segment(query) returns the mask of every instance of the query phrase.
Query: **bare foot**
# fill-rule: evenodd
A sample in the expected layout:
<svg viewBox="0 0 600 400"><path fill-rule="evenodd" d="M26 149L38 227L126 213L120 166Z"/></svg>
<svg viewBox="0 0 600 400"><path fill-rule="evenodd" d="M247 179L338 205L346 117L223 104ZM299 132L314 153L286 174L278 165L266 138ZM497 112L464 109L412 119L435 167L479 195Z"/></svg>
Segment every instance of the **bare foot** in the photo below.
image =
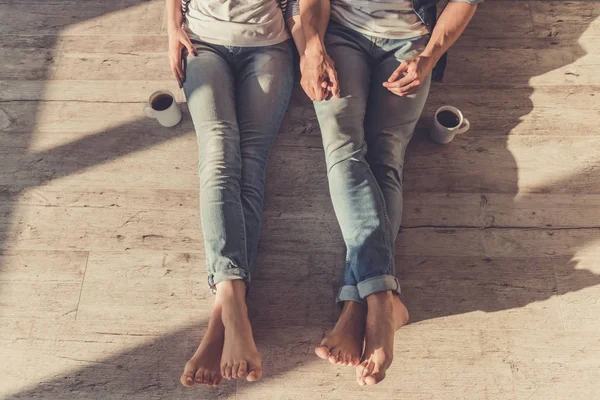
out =
<svg viewBox="0 0 600 400"><path fill-rule="evenodd" d="M332 364L357 366L360 362L360 355L362 350L365 330L366 307L359 303L352 301L346 301L341 314L333 330L322 340L319 346L315 348L315 352L320 358L329 360Z"/></svg>
<svg viewBox="0 0 600 400"><path fill-rule="evenodd" d="M366 322L366 328L365 347L360 365L357 368L357 380L360 385L372 385L381 382L385 377L386 371L391 364L393 359L394 337L395 331L402 327L408 322L409 316L408 311L397 295L393 294L390 290L373 294L366 298L368 307Z"/></svg>
<svg viewBox="0 0 600 400"><path fill-rule="evenodd" d="M221 355L223 348L225 327L222 322L222 307L217 303L210 319L208 329L194 355L185 365L184 371L180 379L181 383L187 387L191 387L195 384L201 384L213 386L219 385L222 379L220 368Z"/></svg>
<svg viewBox="0 0 600 400"><path fill-rule="evenodd" d="M217 299L223 306L222 320L225 327L224 343L220 366L222 376L227 379L245 378L249 381L256 381L262 377L262 360L254 341L245 300L246 290L246 284L242 279L217 283Z"/></svg>

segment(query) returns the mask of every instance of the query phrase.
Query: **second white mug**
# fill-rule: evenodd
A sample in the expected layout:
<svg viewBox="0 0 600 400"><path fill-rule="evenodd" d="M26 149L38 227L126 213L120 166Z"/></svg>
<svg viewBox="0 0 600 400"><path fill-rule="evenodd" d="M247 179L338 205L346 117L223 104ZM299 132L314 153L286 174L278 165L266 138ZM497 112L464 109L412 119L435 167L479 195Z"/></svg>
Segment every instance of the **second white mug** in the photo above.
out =
<svg viewBox="0 0 600 400"><path fill-rule="evenodd" d="M456 134L461 134L466 132L470 129L470 124L468 120L464 118L460 110L452 106L443 106L436 111L433 124L430 131L430 138L435 142L441 144L446 144L452 141Z"/></svg>

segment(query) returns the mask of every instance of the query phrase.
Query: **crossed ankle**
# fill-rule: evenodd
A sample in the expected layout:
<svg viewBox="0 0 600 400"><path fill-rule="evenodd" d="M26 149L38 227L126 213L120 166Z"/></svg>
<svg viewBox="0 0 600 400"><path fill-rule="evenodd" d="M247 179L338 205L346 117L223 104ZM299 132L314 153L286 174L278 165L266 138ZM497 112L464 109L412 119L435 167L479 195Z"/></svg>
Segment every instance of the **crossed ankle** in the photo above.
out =
<svg viewBox="0 0 600 400"><path fill-rule="evenodd" d="M391 290L385 290L383 291L377 292L370 295L365 298L367 302L367 304L370 302L375 302L388 301L394 298L394 297L398 295Z"/></svg>

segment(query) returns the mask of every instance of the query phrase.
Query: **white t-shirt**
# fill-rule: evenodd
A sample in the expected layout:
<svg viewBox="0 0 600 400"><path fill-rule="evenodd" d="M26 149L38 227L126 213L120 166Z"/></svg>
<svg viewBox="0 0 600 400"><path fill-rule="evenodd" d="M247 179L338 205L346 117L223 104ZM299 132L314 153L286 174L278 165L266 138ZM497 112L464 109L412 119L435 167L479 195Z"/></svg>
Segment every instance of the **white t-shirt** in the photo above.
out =
<svg viewBox="0 0 600 400"><path fill-rule="evenodd" d="M213 44L244 47L252 47L272 45L282 42L290 38L284 19L279 0L191 0L187 6L184 26L190 38Z"/></svg>
<svg viewBox="0 0 600 400"><path fill-rule="evenodd" d="M412 7L412 0L331 0L331 18L342 25L366 35L391 39L406 39L418 37L428 33L427 27ZM449 0L477 4L484 0Z"/></svg>

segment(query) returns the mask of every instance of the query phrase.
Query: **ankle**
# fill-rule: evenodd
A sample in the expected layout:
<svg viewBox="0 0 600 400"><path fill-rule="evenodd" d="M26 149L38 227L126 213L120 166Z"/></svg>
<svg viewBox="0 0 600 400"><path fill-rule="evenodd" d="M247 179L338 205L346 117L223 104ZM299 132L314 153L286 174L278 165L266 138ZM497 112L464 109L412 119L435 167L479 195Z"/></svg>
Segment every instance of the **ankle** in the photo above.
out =
<svg viewBox="0 0 600 400"><path fill-rule="evenodd" d="M366 315L367 309L366 305L353 301L345 301L343 306L342 313L343 315L362 316Z"/></svg>
<svg viewBox="0 0 600 400"><path fill-rule="evenodd" d="M393 300L396 295L395 293L394 293L390 290L384 290L386 291L382 291L374 293L366 297L367 304L376 303L389 302Z"/></svg>
<svg viewBox="0 0 600 400"><path fill-rule="evenodd" d="M217 283L216 288L216 303L220 304L227 303L231 302L232 300L245 302L246 292L246 284L243 280L239 279L224 281Z"/></svg>

